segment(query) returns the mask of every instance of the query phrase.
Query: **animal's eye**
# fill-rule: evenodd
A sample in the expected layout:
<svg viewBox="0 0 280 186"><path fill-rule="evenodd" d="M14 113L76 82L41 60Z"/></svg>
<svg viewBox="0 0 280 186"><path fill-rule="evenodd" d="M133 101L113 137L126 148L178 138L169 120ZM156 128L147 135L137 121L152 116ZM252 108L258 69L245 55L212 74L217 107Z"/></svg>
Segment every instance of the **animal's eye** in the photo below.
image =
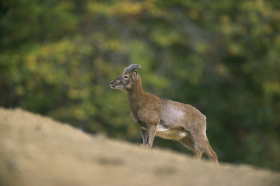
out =
<svg viewBox="0 0 280 186"><path fill-rule="evenodd" d="M128 79L128 76L124 76L124 79Z"/></svg>

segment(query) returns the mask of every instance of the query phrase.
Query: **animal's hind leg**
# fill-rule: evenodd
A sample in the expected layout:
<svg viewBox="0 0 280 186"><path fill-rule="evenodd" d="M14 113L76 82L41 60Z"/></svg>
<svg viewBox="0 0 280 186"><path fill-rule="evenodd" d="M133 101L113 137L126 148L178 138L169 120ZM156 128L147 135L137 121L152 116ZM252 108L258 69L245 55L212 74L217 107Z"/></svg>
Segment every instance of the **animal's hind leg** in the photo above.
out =
<svg viewBox="0 0 280 186"><path fill-rule="evenodd" d="M191 138L190 135L187 136L184 138L178 141L190 150L193 151L194 155L194 158L199 160L199 158L200 160L203 153L194 143Z"/></svg>
<svg viewBox="0 0 280 186"><path fill-rule="evenodd" d="M207 155L211 162L218 164L218 158L216 154L211 147L208 140L206 136L206 133L203 131L201 131L199 132L195 130L190 132L192 140L197 147Z"/></svg>

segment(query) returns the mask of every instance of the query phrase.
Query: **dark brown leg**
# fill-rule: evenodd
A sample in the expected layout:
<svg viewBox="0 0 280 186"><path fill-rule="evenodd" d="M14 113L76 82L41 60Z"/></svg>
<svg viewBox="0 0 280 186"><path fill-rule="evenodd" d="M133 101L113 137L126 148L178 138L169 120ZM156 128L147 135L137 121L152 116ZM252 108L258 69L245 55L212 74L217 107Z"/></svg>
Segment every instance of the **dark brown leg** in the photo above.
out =
<svg viewBox="0 0 280 186"><path fill-rule="evenodd" d="M194 158L199 160L199 158L200 160L203 153L193 142L190 136L190 135L187 136L181 140L178 141L190 150L193 151L194 155Z"/></svg>

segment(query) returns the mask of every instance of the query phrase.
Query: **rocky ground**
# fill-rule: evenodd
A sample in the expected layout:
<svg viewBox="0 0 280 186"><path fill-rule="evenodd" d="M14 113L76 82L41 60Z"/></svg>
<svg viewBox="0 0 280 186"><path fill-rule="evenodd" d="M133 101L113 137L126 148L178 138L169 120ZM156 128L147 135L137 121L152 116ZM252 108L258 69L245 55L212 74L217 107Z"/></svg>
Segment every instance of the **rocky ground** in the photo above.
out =
<svg viewBox="0 0 280 186"><path fill-rule="evenodd" d="M66 124L60 123L49 118L27 112L20 109L10 110L0 108L0 185L7 186L81 186L104 185L116 186L163 185L201 186L214 185L228 186L233 185L239 186L243 185L250 186L273 186L280 185L280 173L273 172L266 170L257 169L246 165L239 166L220 163L220 166L216 166L204 160L196 161L186 155L164 150L156 149L149 151L142 150L139 147L129 143L106 138L99 135L95 136L91 136L80 131Z"/></svg>

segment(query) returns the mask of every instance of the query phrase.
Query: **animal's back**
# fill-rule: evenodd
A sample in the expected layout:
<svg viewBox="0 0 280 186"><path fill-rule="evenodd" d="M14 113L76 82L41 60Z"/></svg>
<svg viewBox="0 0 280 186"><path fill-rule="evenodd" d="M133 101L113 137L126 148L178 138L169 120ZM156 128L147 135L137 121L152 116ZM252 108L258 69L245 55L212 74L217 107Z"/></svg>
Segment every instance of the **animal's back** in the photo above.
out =
<svg viewBox="0 0 280 186"><path fill-rule="evenodd" d="M186 104L174 101L168 100L167 100L165 105L162 109L160 113L160 118L165 122L167 126L172 125L174 129L174 127L179 127L183 125L185 126L188 125L192 125L196 123L194 122L202 122L205 120L205 116L198 110L194 107L188 104Z"/></svg>

